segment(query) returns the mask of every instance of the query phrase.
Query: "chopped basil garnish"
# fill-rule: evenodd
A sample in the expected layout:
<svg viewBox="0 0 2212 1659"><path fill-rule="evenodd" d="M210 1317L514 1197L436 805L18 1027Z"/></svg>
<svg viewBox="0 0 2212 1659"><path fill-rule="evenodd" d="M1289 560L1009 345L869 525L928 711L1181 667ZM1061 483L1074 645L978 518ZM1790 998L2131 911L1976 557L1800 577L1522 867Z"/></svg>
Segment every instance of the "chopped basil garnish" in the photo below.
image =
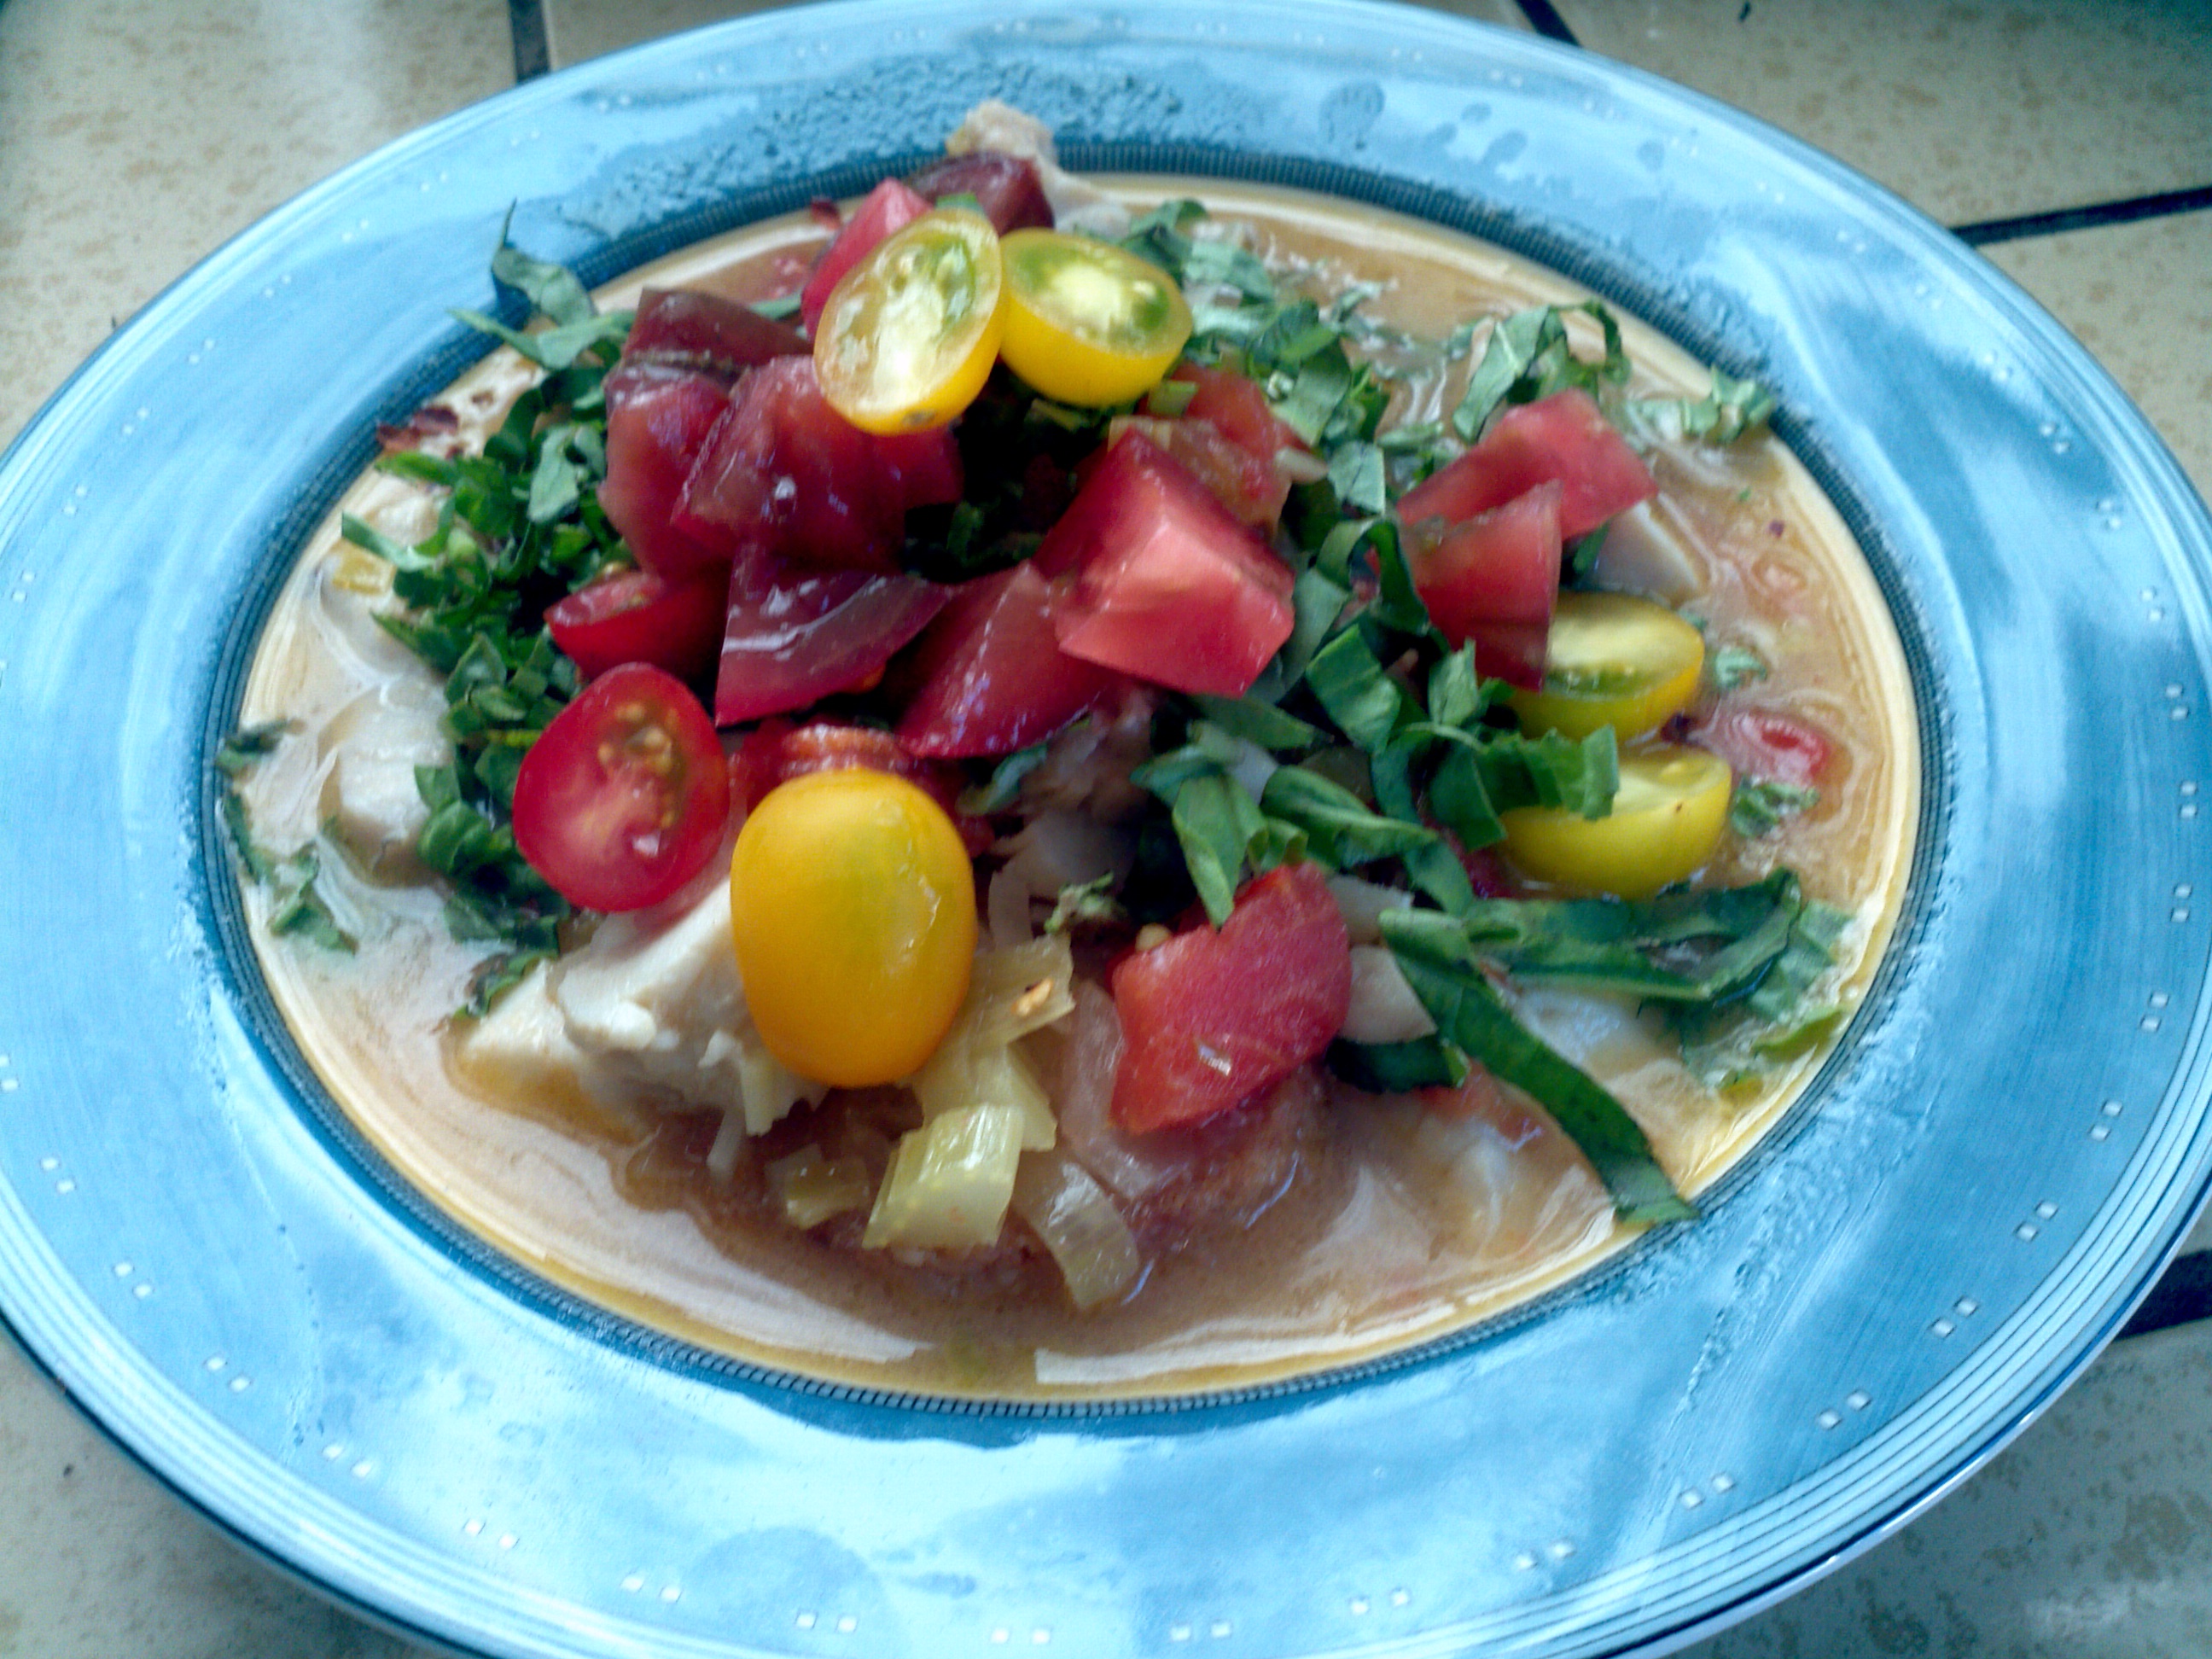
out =
<svg viewBox="0 0 2212 1659"><path fill-rule="evenodd" d="M1737 781L1731 798L1729 819L1731 829L1745 839L1756 839L1773 832L1785 818L1816 805L1820 794L1816 787L1760 778L1743 778Z"/></svg>
<svg viewBox="0 0 2212 1659"><path fill-rule="evenodd" d="M270 890L273 896L266 923L273 933L298 937L327 949L349 954L356 950L356 940L340 926L316 888L320 860L312 842L287 854L277 854L262 845L252 834L248 810L240 789L240 780L294 729L292 722L281 720L238 729L220 742L211 762L224 776L217 806L245 873L255 884Z"/></svg>

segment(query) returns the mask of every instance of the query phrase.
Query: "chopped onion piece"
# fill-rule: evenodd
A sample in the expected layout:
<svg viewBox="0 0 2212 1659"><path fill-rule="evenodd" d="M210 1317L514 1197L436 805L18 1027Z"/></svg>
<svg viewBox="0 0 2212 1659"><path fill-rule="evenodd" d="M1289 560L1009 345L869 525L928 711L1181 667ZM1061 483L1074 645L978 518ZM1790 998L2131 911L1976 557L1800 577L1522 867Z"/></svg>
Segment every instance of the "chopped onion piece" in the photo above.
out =
<svg viewBox="0 0 2212 1659"><path fill-rule="evenodd" d="M1392 1044L1413 1041L1436 1032L1435 1022L1408 983L1392 951L1386 946L1361 945L1352 947L1352 994L1341 1034L1348 1041L1367 1044Z"/></svg>
<svg viewBox="0 0 2212 1659"><path fill-rule="evenodd" d="M801 1099L817 1102L827 1093L827 1085L805 1079L782 1065L750 1030L740 1045L737 1058L744 1127L750 1134L761 1134L774 1125Z"/></svg>
<svg viewBox="0 0 2212 1659"><path fill-rule="evenodd" d="M734 1175L737 1164L744 1146L747 1133L740 1109L725 1109L707 1156L706 1166L711 1177L718 1185L727 1185Z"/></svg>
<svg viewBox="0 0 2212 1659"><path fill-rule="evenodd" d="M1010 1106L1020 1112L1023 1126L1022 1145L1025 1150L1042 1150L1054 1146L1057 1133L1049 1096L1019 1052L1010 1044L977 1045L957 1028L910 1084L927 1120L933 1120L949 1111L973 1105Z"/></svg>
<svg viewBox="0 0 2212 1659"><path fill-rule="evenodd" d="M1059 1152L1032 1152L1022 1159L1013 1188L1012 1207L1042 1239L1060 1268L1072 1299L1079 1309L1087 1310L1127 1295L1141 1277L1146 1266L1133 1235L1103 1188L1075 1160Z"/></svg>
<svg viewBox="0 0 2212 1659"><path fill-rule="evenodd" d="M796 1152L765 1165L764 1174L788 1224L805 1231L836 1215L866 1206L869 1200L869 1181L866 1165L857 1158L825 1158L811 1142Z"/></svg>
<svg viewBox="0 0 2212 1659"><path fill-rule="evenodd" d="M1072 989L1074 971L1071 947L1064 937L1047 935L1015 948L982 952L976 958L968 1002L960 1017L977 1049L1004 1045L1066 1017L1073 1009Z"/></svg>
<svg viewBox="0 0 2212 1659"><path fill-rule="evenodd" d="M1164 1183L1182 1166L1175 1159L1151 1154L1111 1124L1110 1107L1115 1076L1123 1044L1119 1020L1111 996L1087 981L1076 992L1073 1028L1065 1054L1058 1097L1058 1122L1066 1149L1108 1188L1125 1199L1139 1199Z"/></svg>
<svg viewBox="0 0 2212 1659"><path fill-rule="evenodd" d="M1021 1152L1022 1115L1017 1107L970 1106L951 1109L901 1138L863 1234L863 1246L957 1249L988 1245L997 1240L1011 1197Z"/></svg>

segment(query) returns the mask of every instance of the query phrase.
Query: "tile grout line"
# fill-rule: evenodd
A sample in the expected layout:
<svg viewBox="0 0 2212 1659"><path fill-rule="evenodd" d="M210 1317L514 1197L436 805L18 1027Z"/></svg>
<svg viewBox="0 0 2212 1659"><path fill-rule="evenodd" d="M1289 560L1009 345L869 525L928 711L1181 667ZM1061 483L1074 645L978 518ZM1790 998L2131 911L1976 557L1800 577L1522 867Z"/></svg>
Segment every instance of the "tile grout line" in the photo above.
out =
<svg viewBox="0 0 2212 1659"><path fill-rule="evenodd" d="M1579 47L1579 43L1562 17L1549 0L1516 0L1533 31L1540 36Z"/></svg>
<svg viewBox="0 0 2212 1659"><path fill-rule="evenodd" d="M507 12L510 28L515 83L520 84L545 75L550 70L550 44L543 0L507 0Z"/></svg>
<svg viewBox="0 0 2212 1659"><path fill-rule="evenodd" d="M1972 246L2133 222L2212 209L2212 185L2106 201L2039 213L1970 222L1949 227L1953 234Z"/></svg>

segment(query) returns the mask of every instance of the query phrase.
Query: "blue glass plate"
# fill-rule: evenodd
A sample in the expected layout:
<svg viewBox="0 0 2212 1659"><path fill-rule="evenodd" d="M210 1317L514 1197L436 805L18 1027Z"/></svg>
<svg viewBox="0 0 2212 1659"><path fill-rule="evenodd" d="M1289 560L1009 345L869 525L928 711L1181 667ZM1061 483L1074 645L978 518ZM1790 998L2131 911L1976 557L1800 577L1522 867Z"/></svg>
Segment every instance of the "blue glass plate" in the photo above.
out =
<svg viewBox="0 0 2212 1659"><path fill-rule="evenodd" d="M1583 1654L1666 1646L1782 1595L1932 1502L2041 1409L2118 1326L2182 1235L2212 1171L2204 1042L2211 890L2206 512L2140 417L2071 339L1981 259L1864 179L1735 112L1593 58L1410 9L1304 0L1091 10L870 0L764 15L523 86L390 147L293 203L183 278L81 370L0 463L0 1312L27 1350L144 1465L249 1545L400 1629L495 1655L1310 1655ZM744 1370L578 1304L453 1232L331 1119L265 1005L210 823L207 759L273 577L368 453L371 422L406 412L479 350L447 308L492 303L484 262L511 204L517 242L602 279L709 231L848 189L924 151L985 94L1048 117L1079 166L1165 168L1310 185L1428 216L1549 262L1782 397L1780 429L1844 507L1891 600L1916 678L1929 785L1905 919L1868 1006L1790 1128L1736 1174L1701 1225L1672 1230L1516 1321L1371 1371L1228 1399L1054 1411L902 1402Z"/></svg>

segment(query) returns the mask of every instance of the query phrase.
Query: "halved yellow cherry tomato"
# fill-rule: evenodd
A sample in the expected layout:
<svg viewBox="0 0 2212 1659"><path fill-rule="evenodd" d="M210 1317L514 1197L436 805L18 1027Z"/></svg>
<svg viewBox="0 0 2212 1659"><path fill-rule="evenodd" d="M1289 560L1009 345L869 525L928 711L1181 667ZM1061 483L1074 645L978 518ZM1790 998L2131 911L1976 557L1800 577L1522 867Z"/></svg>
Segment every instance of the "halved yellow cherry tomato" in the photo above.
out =
<svg viewBox="0 0 2212 1659"><path fill-rule="evenodd" d="M732 935L747 1005L763 1042L779 1060L805 1077L846 1087L889 1083L917 1071L943 1040L967 994L978 931L971 866L957 832L942 808L913 783L884 773L854 769L805 774L773 788L746 819L737 841L731 871Z"/></svg>
<svg viewBox="0 0 2212 1659"><path fill-rule="evenodd" d="M925 214L871 249L833 288L817 326L813 349L817 372L828 401L847 420L869 432L887 434L943 426L960 414L981 391L999 351L1005 284L999 238L987 217L964 208L939 208Z"/></svg>
<svg viewBox="0 0 2212 1659"><path fill-rule="evenodd" d="M1008 296L1000 355L1017 375L1046 398L1081 407L1099 408L1131 401L1158 383L1179 355L1193 328L1191 315L1179 286L1162 268L1108 242L1066 233L1033 228L1014 232L1002 241Z"/></svg>
<svg viewBox="0 0 2212 1659"><path fill-rule="evenodd" d="M1612 816L1593 821L1561 809L1532 807L1504 811L1505 851L1517 866L1536 878L1580 890L1642 899L1689 875L1710 858L1726 822L1733 778L1729 764L1701 748L1662 744L1622 755Z"/></svg>
<svg viewBox="0 0 2212 1659"><path fill-rule="evenodd" d="M1602 726L1611 726L1622 741L1651 732L1685 706L1695 694L1704 662L1705 641L1696 628L1671 610L1646 599L1614 592L1564 592L1559 595L1549 634L1542 690L1515 692L1510 700L1524 730L1533 734L1553 730L1577 741Z"/></svg>

